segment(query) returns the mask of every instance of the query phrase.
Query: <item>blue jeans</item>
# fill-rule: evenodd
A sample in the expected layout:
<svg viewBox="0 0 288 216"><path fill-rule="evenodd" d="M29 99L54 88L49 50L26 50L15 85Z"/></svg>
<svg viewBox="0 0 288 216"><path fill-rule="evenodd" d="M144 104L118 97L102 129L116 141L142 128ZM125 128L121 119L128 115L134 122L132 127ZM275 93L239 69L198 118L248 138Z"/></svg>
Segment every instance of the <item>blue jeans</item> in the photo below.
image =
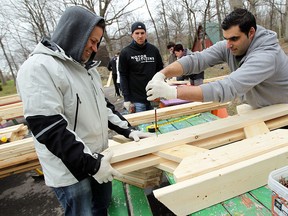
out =
<svg viewBox="0 0 288 216"><path fill-rule="evenodd" d="M135 107L135 112L140 112L148 110L151 110L152 108L150 103L145 103L133 102L133 103Z"/></svg>
<svg viewBox="0 0 288 216"><path fill-rule="evenodd" d="M111 182L100 184L92 177L89 177L75 184L65 187L53 188L60 203L64 209L65 213L65 216L108 216L108 207L111 200L112 194L112 184Z"/></svg>

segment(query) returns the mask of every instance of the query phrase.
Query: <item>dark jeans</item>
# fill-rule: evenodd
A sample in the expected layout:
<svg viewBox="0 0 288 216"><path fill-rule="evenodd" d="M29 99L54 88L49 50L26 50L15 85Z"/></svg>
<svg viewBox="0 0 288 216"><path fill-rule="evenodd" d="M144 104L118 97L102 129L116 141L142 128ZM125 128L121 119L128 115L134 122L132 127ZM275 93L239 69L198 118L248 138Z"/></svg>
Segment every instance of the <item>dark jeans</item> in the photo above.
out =
<svg viewBox="0 0 288 216"><path fill-rule="evenodd" d="M108 216L108 210L109 204L111 200L112 194L112 184L111 182L100 184L92 177L89 177L75 184L65 187L53 188L60 203L64 209L65 213L65 216Z"/></svg>
<svg viewBox="0 0 288 216"><path fill-rule="evenodd" d="M133 102L133 103L135 107L135 112L140 112L150 110L154 108L152 108L150 103L145 103Z"/></svg>
<svg viewBox="0 0 288 216"><path fill-rule="evenodd" d="M119 86L117 82L117 74L112 74L113 83L114 83L115 92L117 96L122 96L120 94L120 90Z"/></svg>

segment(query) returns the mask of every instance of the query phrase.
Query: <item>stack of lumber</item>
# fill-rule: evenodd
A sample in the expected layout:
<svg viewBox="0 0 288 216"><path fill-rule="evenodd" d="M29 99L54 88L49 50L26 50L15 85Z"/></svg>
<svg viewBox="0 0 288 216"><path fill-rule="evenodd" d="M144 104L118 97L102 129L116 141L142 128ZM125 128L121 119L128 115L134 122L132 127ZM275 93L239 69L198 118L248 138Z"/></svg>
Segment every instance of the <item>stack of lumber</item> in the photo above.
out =
<svg viewBox="0 0 288 216"><path fill-rule="evenodd" d="M16 102L18 103L13 103L6 105L0 106L0 119L1 121L5 120L14 119L18 117L22 117L23 115L23 103L21 102Z"/></svg>
<svg viewBox="0 0 288 216"><path fill-rule="evenodd" d="M26 125L22 124L12 126L3 128L0 129L0 138L5 137L7 138L7 142L12 142L14 141L23 139L28 133L28 127Z"/></svg>
<svg viewBox="0 0 288 216"><path fill-rule="evenodd" d="M112 146L107 149L114 152L111 162L113 167L122 173L129 173L138 170L150 167L154 167L172 173L176 183L153 191L155 197L177 215L186 215L210 206L267 184L267 180L270 172L288 164L288 134L286 129L275 129L288 125L288 104L279 104L259 109L247 111L241 114L179 130L134 142L130 142L119 145Z"/></svg>
<svg viewBox="0 0 288 216"><path fill-rule="evenodd" d="M21 102L20 96L18 94L14 94L12 95L4 96L0 97L0 106L2 106L15 103L20 102Z"/></svg>
<svg viewBox="0 0 288 216"><path fill-rule="evenodd" d="M130 172L125 174L120 177L116 177L116 179L122 182L130 184L143 189L145 188L158 186L161 182L162 174L162 170L153 167L149 167L147 168L146 168L135 171ZM109 140L109 147L118 145L124 143L123 140L119 140L122 141L121 143L114 140ZM128 142L128 139L125 141Z"/></svg>
<svg viewBox="0 0 288 216"><path fill-rule="evenodd" d="M152 187L159 186L161 182L162 172L162 171L156 168L152 167L147 167L149 168L146 168L131 172L126 174L121 177L116 177L116 179L128 184L136 186L143 189L150 187Z"/></svg>
<svg viewBox="0 0 288 216"><path fill-rule="evenodd" d="M40 167L39 162L37 156L35 152L34 145L32 138L25 138L28 133L28 127L23 124L17 124L17 125L6 127L0 129L0 136L1 140L8 139L0 145L0 178L1 178L17 173L23 172L34 169ZM2 125L9 119L14 119L18 117L23 116L23 105L18 94L6 96L0 98L0 118Z"/></svg>
<svg viewBox="0 0 288 216"><path fill-rule="evenodd" d="M40 168L40 166L37 155L36 156L33 139L31 137L29 138L24 138L24 139L8 143L2 144L0 146L0 178L1 178L14 174L24 172L38 168Z"/></svg>

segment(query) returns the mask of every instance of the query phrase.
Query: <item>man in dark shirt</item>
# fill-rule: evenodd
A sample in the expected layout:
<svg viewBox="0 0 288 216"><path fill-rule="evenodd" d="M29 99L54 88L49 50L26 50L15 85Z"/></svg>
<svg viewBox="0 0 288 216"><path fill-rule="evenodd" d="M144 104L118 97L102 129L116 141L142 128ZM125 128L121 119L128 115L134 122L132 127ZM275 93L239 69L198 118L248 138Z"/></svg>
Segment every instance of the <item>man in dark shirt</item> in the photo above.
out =
<svg viewBox="0 0 288 216"><path fill-rule="evenodd" d="M163 61L158 49L147 41L146 26L141 22L136 22L132 25L131 30L133 41L126 47L121 51L119 61L119 68L121 87L124 98L124 106L127 111L133 112L139 112L152 109L150 102L147 99L145 87L152 78L159 70L163 69Z"/></svg>

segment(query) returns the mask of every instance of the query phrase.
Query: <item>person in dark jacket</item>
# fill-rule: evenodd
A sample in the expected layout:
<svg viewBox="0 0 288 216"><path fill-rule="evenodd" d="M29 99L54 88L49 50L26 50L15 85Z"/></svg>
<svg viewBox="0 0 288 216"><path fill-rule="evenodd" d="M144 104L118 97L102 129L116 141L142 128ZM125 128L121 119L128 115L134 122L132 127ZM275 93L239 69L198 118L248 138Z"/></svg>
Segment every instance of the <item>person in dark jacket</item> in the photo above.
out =
<svg viewBox="0 0 288 216"><path fill-rule="evenodd" d="M167 45L167 49L169 52L170 53L168 59L168 65L172 63L177 60L177 58L174 52L175 43L173 42L169 42Z"/></svg>
<svg viewBox="0 0 288 216"><path fill-rule="evenodd" d="M204 76L204 71L203 71L198 74L185 75L177 77L177 80L183 80L188 79L190 80L190 84L196 86L203 84ZM184 56L193 54L193 52L187 48L184 49L182 44L176 44L174 47L174 52L178 60Z"/></svg>
<svg viewBox="0 0 288 216"><path fill-rule="evenodd" d="M120 90L120 83L117 82L118 76L118 69L117 65L119 64L117 64L118 58L118 54L117 52L114 56L109 62L107 66L108 70L111 71L112 71L112 78L115 90L115 93L117 97L121 97Z"/></svg>
<svg viewBox="0 0 288 216"><path fill-rule="evenodd" d="M121 51L119 61L119 67L120 79L121 87L124 98L124 106L127 111L133 112L138 112L152 109L150 102L146 98L146 93L145 88L148 83L156 73L159 70L163 69L163 61L158 49L147 41L146 26L141 22L135 22L131 27L132 36L133 40L130 44Z"/></svg>

